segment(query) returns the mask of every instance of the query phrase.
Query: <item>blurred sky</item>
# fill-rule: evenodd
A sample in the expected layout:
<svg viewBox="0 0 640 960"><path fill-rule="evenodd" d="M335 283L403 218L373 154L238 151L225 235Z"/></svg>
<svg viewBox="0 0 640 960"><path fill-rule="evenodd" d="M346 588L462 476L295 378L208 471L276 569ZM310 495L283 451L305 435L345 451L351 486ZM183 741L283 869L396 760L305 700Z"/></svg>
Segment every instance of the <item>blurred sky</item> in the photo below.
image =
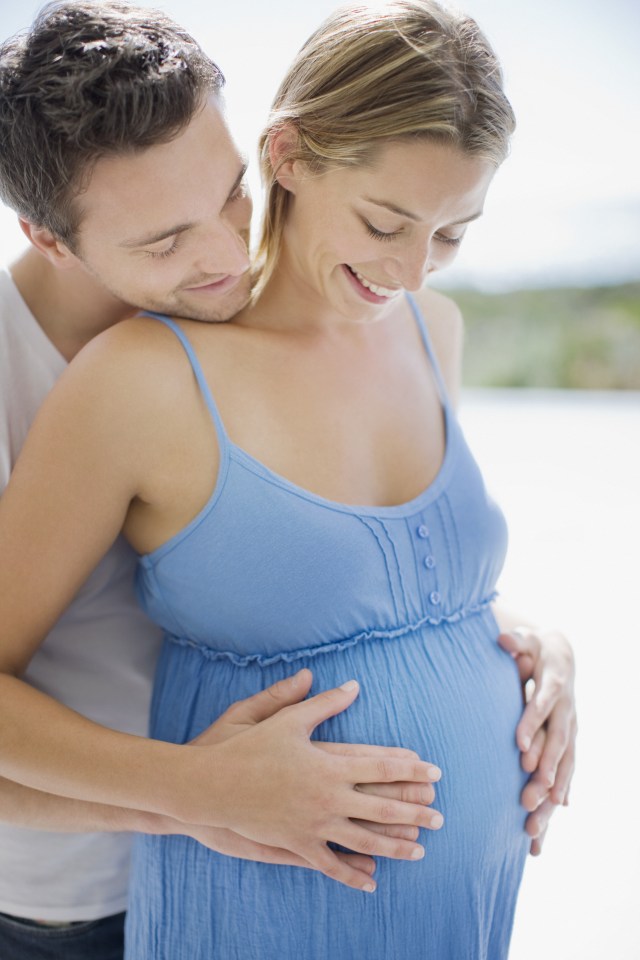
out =
<svg viewBox="0 0 640 960"><path fill-rule="evenodd" d="M640 4L635 0L482 0L469 0L459 5L478 20L495 47L505 68L507 90L519 120L511 154L492 185L482 221L472 225L456 265L443 276L444 285L470 284L487 290L533 285L607 283L640 278L640 61L636 43L640 30ZM279 80L296 50L336 3L331 0L254 0L215 2L211 0L156 0L155 6L164 9L187 27L220 65L228 78L227 101L238 139L250 155L253 168L250 181L259 210L259 186L254 145ZM0 36L4 38L28 25L41 2L0 0ZM7 261L23 243L11 212L0 208L0 260Z"/></svg>

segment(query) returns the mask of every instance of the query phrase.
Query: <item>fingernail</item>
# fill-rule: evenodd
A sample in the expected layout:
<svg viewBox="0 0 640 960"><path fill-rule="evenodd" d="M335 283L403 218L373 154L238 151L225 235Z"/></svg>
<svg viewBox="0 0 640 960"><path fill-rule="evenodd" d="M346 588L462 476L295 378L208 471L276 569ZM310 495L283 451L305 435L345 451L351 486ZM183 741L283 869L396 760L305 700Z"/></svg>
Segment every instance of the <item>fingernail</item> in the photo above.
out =
<svg viewBox="0 0 640 960"><path fill-rule="evenodd" d="M420 846L413 850L411 857L412 860L419 860L425 857L425 852L424 848Z"/></svg>
<svg viewBox="0 0 640 960"><path fill-rule="evenodd" d="M530 748L531 744L531 738L528 736L524 736L521 740L522 751L527 753Z"/></svg>
<svg viewBox="0 0 640 960"><path fill-rule="evenodd" d="M375 884L371 883L366 883L362 888L363 892L371 893L375 892L376 887Z"/></svg>
<svg viewBox="0 0 640 960"><path fill-rule="evenodd" d="M358 684L356 680L349 680L340 686L340 690L341 689L348 692L352 691L358 687Z"/></svg>
<svg viewBox="0 0 640 960"><path fill-rule="evenodd" d="M444 821L443 817L439 812L433 815L431 822L431 829L438 829L442 826Z"/></svg>
<svg viewBox="0 0 640 960"><path fill-rule="evenodd" d="M431 765L428 769L428 775L431 780L437 781L441 778L442 774L441 770L437 766Z"/></svg>

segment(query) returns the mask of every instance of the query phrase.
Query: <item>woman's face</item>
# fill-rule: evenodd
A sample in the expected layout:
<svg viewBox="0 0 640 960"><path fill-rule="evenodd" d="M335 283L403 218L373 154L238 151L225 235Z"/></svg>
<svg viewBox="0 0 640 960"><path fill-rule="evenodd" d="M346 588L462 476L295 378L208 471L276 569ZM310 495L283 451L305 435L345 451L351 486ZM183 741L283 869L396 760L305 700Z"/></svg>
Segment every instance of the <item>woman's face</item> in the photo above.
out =
<svg viewBox="0 0 640 960"><path fill-rule="evenodd" d="M373 163L354 167L334 167L319 175L310 174L307 165L295 161L279 180L293 194L284 235L284 254L288 272L293 269L297 285L317 303L319 299L348 317L373 317L403 290L418 291L428 274L453 262L469 222L481 215L484 199L496 167L488 161L473 157L453 147L422 139L414 142L390 141L377 151Z"/></svg>

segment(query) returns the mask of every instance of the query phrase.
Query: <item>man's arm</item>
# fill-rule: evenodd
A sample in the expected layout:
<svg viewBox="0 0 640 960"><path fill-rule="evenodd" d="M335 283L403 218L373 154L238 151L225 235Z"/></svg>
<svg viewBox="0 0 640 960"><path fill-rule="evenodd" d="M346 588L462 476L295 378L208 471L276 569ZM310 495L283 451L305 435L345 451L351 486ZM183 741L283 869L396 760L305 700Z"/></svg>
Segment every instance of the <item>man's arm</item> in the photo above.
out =
<svg viewBox="0 0 640 960"><path fill-rule="evenodd" d="M524 689L530 692L515 736L522 755L522 766L531 776L522 793L522 804L528 812L526 828L532 839L531 848L532 856L540 853L550 818L558 805L566 805L574 769L577 728L574 686L575 668L572 649L565 637L556 631L540 631L522 622L516 615L501 609L495 610L501 632L499 639L501 646L514 657Z"/></svg>
<svg viewBox="0 0 640 960"><path fill-rule="evenodd" d="M227 829L184 824L172 818L153 813L62 797L36 790L5 779L0 779L0 821L27 828L57 832L136 832L160 835L176 834L190 836L216 852L240 858L275 864L313 868L311 864L287 850L257 843ZM310 674L306 670L285 681L279 682L251 697L236 703L194 742L221 742L275 714L284 707L299 701L308 691ZM390 798L428 804L434 799L432 784L390 783L362 785L361 789ZM401 749L389 750L366 745L329 743L317 745L333 753L345 756L413 756L412 752ZM373 858L357 854L338 853L339 859L361 873L366 883L375 870ZM368 823L369 828L377 830L388 836L413 840L417 839L418 829L400 824L383 825Z"/></svg>

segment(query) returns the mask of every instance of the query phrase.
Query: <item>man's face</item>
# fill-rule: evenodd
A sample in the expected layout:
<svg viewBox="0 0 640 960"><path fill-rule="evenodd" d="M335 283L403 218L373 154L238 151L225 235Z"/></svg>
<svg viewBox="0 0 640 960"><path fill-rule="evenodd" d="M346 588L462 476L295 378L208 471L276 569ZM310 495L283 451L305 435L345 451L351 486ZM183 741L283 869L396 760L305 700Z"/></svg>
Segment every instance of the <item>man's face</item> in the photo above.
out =
<svg viewBox="0 0 640 960"><path fill-rule="evenodd" d="M98 160L87 187L76 199L81 215L75 253L83 268L113 296L136 307L204 321L228 320L247 302L250 290L248 243L252 204L243 180L245 164L227 128L218 102L214 96L174 140L139 151Z"/></svg>

